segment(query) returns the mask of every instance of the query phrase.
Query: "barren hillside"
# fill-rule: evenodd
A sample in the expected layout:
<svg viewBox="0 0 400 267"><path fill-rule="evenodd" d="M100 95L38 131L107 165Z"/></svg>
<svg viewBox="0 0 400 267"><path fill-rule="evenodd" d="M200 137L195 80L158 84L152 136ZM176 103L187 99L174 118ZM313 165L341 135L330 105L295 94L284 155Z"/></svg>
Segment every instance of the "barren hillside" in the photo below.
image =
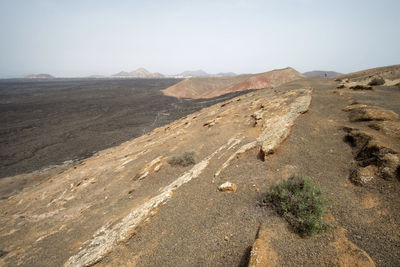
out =
<svg viewBox="0 0 400 267"><path fill-rule="evenodd" d="M291 68L284 68L286 69L275 70L268 72L257 74L240 75L236 76L228 77L198 78L192 78L186 79L162 91L165 95L183 98L210 98L232 92L249 90L250 89L258 89L277 86L298 79L303 78L303 76L295 70Z"/></svg>
<svg viewBox="0 0 400 267"><path fill-rule="evenodd" d="M400 77L400 65L391 65L393 66L388 66L370 69L360 71L339 76L338 78L343 79L347 79L345 78L359 80L371 78L373 76L382 76L383 78L390 79L399 79Z"/></svg>
<svg viewBox="0 0 400 267"><path fill-rule="evenodd" d="M0 201L0 265L11 266L258 266L400 266L400 202L399 128L400 92L396 86L373 86L372 90L335 89L339 83L330 79L313 79L297 80L275 88L258 90L203 109L142 136L101 152L71 167L63 167L1 179L0 186L22 179L34 181L21 192ZM314 183L319 185L330 202L329 209L323 219L330 223L327 230L309 237L301 237L274 209L263 202L266 194L274 185L295 175L308 177Z"/></svg>

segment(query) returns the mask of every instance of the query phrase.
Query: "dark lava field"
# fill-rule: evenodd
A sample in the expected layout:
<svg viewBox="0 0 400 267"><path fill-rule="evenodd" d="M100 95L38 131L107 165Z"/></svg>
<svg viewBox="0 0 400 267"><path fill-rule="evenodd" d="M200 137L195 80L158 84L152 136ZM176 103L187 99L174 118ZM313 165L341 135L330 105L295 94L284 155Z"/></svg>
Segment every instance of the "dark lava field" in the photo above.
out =
<svg viewBox="0 0 400 267"><path fill-rule="evenodd" d="M180 81L179 79L75 79L29 80L0 80L0 178L42 169L52 165L57 165L70 160L79 160L90 156L99 151L119 144L206 107L244 93L234 93L211 99L180 99L163 95L160 90L164 89Z"/></svg>

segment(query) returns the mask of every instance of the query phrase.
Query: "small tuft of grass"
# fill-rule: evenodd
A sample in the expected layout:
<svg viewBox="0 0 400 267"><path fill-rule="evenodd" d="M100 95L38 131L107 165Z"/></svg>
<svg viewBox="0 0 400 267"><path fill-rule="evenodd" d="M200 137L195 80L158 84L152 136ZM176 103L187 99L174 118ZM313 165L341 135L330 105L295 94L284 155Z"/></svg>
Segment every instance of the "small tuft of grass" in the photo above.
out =
<svg viewBox="0 0 400 267"><path fill-rule="evenodd" d="M195 152L193 151L186 151L179 155L176 155L169 157L167 161L170 165L175 166L182 166L184 167L195 164Z"/></svg>
<svg viewBox="0 0 400 267"><path fill-rule="evenodd" d="M2 249L0 249L0 257L1 257L7 254L7 252Z"/></svg>
<svg viewBox="0 0 400 267"><path fill-rule="evenodd" d="M327 207L327 202L320 189L311 183L311 181L307 178L293 177L271 188L264 200L264 202L271 203L278 213L286 219L300 235L311 235L316 233L323 232L327 229L328 225L322 221L322 219Z"/></svg>
<svg viewBox="0 0 400 267"><path fill-rule="evenodd" d="M375 77L374 78L373 77L369 83L367 84L371 86L377 86L382 85L386 82L385 81L382 77Z"/></svg>

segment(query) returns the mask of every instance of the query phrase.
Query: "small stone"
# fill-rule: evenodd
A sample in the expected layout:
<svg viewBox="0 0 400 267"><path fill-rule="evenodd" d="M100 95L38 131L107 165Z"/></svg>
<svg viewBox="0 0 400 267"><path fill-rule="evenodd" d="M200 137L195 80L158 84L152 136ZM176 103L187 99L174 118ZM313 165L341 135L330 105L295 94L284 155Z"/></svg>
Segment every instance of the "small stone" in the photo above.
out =
<svg viewBox="0 0 400 267"><path fill-rule="evenodd" d="M226 192L226 191L231 192L236 192L237 188L237 185L233 183L229 182L224 182L226 183L221 184L218 188L219 191Z"/></svg>
<svg viewBox="0 0 400 267"><path fill-rule="evenodd" d="M362 183L367 183L374 179L376 168L373 166L371 165L364 168L360 168L359 173L359 177Z"/></svg>
<svg viewBox="0 0 400 267"><path fill-rule="evenodd" d="M224 239L225 241L229 241L229 237L227 236L225 236Z"/></svg>
<svg viewBox="0 0 400 267"><path fill-rule="evenodd" d="M383 163L380 169L381 176L385 179L391 179L396 178L397 174L397 169L400 168L400 156L396 154L388 153L384 155L383 159Z"/></svg>
<svg viewBox="0 0 400 267"><path fill-rule="evenodd" d="M369 166L357 169L352 171L350 178L353 182L354 183L358 185L365 185L369 183L373 180L375 179L376 175L377 168L373 165L369 165Z"/></svg>

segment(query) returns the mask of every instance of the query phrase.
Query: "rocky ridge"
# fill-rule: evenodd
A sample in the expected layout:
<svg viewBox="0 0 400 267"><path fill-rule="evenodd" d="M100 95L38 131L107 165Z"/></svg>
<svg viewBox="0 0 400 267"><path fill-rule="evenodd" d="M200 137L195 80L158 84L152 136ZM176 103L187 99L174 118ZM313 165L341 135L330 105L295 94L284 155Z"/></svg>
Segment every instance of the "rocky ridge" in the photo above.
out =
<svg viewBox="0 0 400 267"><path fill-rule="evenodd" d="M340 266L398 266L400 255L398 244L400 238L398 221L400 207L398 201L400 185L397 175L398 168L399 92L395 87L377 86L370 90L334 89L339 83L329 79L301 79L272 89L262 89L234 98L192 114L143 136L106 150L73 166L25 175L36 177L40 182L7 199L0 200L0 248L7 253L0 258L0 264L28 266L36 264L74 266L168 265L261 266L301 265ZM331 227L326 233L302 239L272 210L257 203L273 184L288 178L295 174L307 175L322 187L332 202L331 209L325 216ZM169 156L195 150L196 164L185 167L173 167L168 162ZM356 173L361 183L355 183L351 173Z"/></svg>
<svg viewBox="0 0 400 267"><path fill-rule="evenodd" d="M114 246L129 239L138 225L155 213L157 208L169 200L178 188L196 178L208 179L203 175L208 169L217 176L232 164L233 159L253 149L258 149L263 156L272 153L288 135L296 118L307 110L311 102L312 88L294 90L276 95L267 90L235 98L224 103L203 110L169 125L155 130L149 134L104 151L32 187L26 188L20 193L1 202L2 219L1 243L7 240L5 249L10 252L0 260L8 264L28 264L34 262L44 265L86 266L96 263L113 250ZM173 152L186 149L195 150L199 160L197 164L184 171L175 170L165 162L165 158ZM51 245L55 249L62 247L64 254L47 257L53 250L43 249ZM44 173L32 173L33 176L47 175ZM143 199L145 190L147 196ZM135 196L135 191L141 193ZM149 188L149 181L153 188Z"/></svg>
<svg viewBox="0 0 400 267"><path fill-rule="evenodd" d="M284 69L276 70L258 74L247 74L229 77L196 78L192 78L186 79L162 91L165 95L183 98L209 98L214 97L228 93L239 91L243 91L251 89L258 89L277 86L294 80L304 78L301 74L292 68L289 67Z"/></svg>

